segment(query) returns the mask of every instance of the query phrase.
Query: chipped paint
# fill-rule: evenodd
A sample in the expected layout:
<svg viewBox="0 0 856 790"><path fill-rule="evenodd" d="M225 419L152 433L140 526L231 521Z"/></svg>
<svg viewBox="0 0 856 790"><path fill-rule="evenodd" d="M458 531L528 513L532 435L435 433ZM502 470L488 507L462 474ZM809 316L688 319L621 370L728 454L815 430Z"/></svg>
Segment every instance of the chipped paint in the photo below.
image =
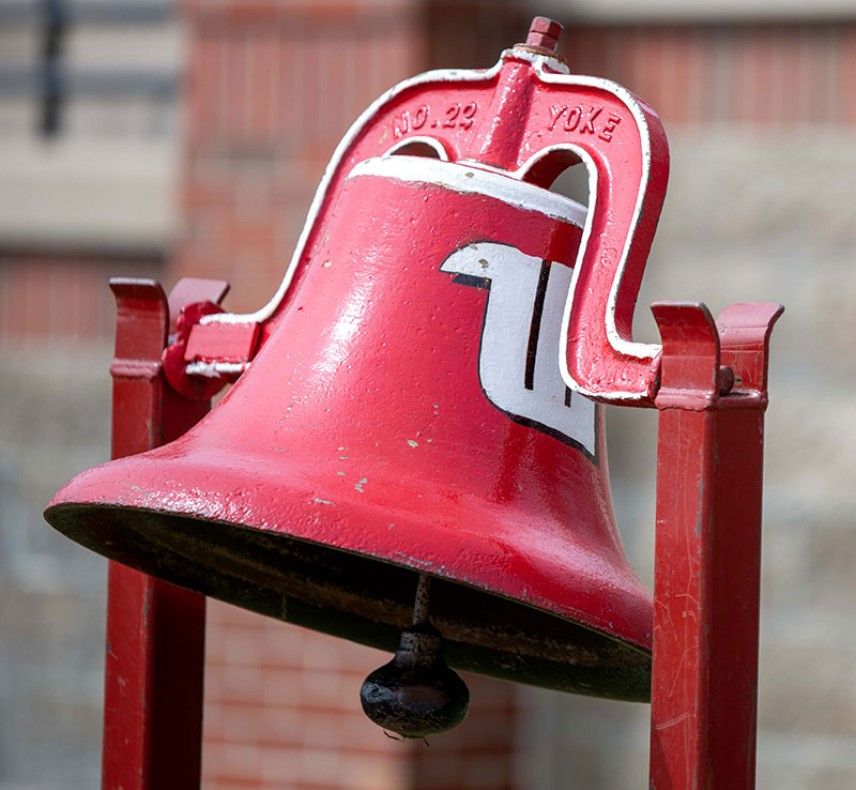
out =
<svg viewBox="0 0 856 790"><path fill-rule="evenodd" d="M216 379L228 375L238 375L246 371L251 365L251 361L237 363L212 361L195 361L187 364L185 368L187 375L199 376L203 377Z"/></svg>

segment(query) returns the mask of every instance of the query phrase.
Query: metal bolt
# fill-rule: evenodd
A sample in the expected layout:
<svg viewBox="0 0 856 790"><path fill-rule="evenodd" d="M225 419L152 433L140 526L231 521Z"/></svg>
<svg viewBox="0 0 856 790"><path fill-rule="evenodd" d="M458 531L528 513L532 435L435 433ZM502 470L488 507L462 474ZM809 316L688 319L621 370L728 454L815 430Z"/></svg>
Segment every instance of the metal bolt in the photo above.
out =
<svg viewBox="0 0 856 790"><path fill-rule="evenodd" d="M717 381L719 394L723 396L728 395L732 390L735 384L735 375L732 368L724 365L719 366Z"/></svg>
<svg viewBox="0 0 856 790"><path fill-rule="evenodd" d="M536 16L532 21L526 41L526 46L538 47L555 53L559 38L563 30L563 26L559 23L546 17L540 16Z"/></svg>

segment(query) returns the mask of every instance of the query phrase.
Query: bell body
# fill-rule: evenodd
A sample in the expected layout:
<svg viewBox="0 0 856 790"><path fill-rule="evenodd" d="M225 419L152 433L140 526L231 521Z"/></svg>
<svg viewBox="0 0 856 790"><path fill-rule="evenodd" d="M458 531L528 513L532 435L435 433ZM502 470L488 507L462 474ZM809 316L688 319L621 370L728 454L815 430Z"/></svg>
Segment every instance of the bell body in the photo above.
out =
<svg viewBox="0 0 856 790"><path fill-rule="evenodd" d="M109 557L246 608L392 650L409 617L417 573L433 576L432 622L444 636L449 665L570 691L638 700L648 697L651 602L623 554L612 514L601 407L565 389L558 367L561 316L572 281L585 210L567 199L496 172L421 157L391 156L357 164L333 199L310 260L303 261L275 330L244 374L205 419L172 444L82 473L56 495L45 516L60 531Z"/></svg>

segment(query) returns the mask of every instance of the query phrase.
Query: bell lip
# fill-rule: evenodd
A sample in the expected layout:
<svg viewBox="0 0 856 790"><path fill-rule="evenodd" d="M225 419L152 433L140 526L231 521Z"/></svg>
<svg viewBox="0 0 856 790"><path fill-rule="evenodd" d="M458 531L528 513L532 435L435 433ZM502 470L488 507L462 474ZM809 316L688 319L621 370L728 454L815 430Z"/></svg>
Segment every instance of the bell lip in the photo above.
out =
<svg viewBox="0 0 856 790"><path fill-rule="evenodd" d="M652 597L633 573L597 579L603 592L605 583L612 582L609 601L621 607L599 617L544 590L535 590L518 579L515 588L514 571L496 569L496 550L516 551L516 547L471 531L467 533L470 575L454 571L457 552L449 550L439 538L450 529L410 511L396 514L394 531L378 523L376 506L351 496L333 503L314 494L312 485L299 486L293 481L255 488L254 495L240 485L246 483L246 474L217 467L218 491L203 490L199 464L190 464L187 454L165 453L161 449L109 462L77 475L53 497L43 514L48 522L65 507L86 506L143 510L161 515L185 517L231 525L328 547L444 579L524 605L541 612L567 620L647 654L651 652ZM574 574L573 566L549 563L549 557L535 553L516 558L531 575L534 566L553 591L586 598L582 583L585 573ZM280 496L289 491L290 507L278 511L279 526L264 517L267 497L274 491ZM340 531L335 522L324 524L324 520L336 506L348 512L338 516L359 528ZM239 504L222 493L229 490L230 474L234 477L234 490L243 490L244 498ZM154 467L158 487L146 488L152 477L145 467ZM417 560L414 544L424 552ZM577 584L560 584L566 579L577 580ZM234 514L239 513L245 520L239 522ZM614 572L617 566L606 563Z"/></svg>
<svg viewBox="0 0 856 790"><path fill-rule="evenodd" d="M616 645L614 653L606 653L608 663L583 664L565 663L554 657L511 653L501 647L467 642L443 634L443 650L449 666L456 669L556 691L628 702L650 702L651 652L614 634L591 627L579 619L569 618L492 590L478 587L469 582L427 571L428 575L453 588L464 587L484 596L503 600L518 607L589 633L602 645L610 643ZM190 522L197 519L163 510L133 508L105 503L57 503L53 502L43 511L48 522L61 533L111 561L120 562L138 570L246 610L370 647L394 653L408 625L374 621L371 615L361 616L345 609L331 609L322 603L295 598L282 591L283 609L274 613L261 606L217 594L210 586L210 574L203 574L206 581L190 583L178 578L175 573L155 573L144 561L128 563L103 548L120 543L105 541L96 547L61 527L69 511L98 511L142 513ZM261 533L268 537L281 537L291 542L357 558L363 562L387 566L411 573L414 579L425 571L374 555L336 547L282 533L272 533L222 520L205 522L227 528L230 532ZM637 655L639 662L611 663L619 660L623 651L625 657ZM299 612L294 612L294 604L299 602ZM378 632L368 635L369 627ZM582 646L583 653L593 648Z"/></svg>
<svg viewBox="0 0 856 790"><path fill-rule="evenodd" d="M375 554L340 546L333 546L309 538L299 537L286 532L275 532L219 519L200 519L191 515L161 509L132 507L124 504L79 502L56 502L52 500L42 513L48 524L62 534L110 561L119 561L102 550L85 545L56 524L64 519L53 519L55 515L64 516L66 511L76 511L84 508L90 510L142 512L152 515L202 521L248 532L260 532L273 537L281 537L302 544L333 550L366 560L410 571L416 574L425 574L435 579L468 588L477 592L492 596L561 620L570 622L581 628L621 644L645 656L651 656L651 648L634 642L618 634L590 624L580 615L568 615L530 602L450 574L439 575L436 570L417 564L408 564Z"/></svg>

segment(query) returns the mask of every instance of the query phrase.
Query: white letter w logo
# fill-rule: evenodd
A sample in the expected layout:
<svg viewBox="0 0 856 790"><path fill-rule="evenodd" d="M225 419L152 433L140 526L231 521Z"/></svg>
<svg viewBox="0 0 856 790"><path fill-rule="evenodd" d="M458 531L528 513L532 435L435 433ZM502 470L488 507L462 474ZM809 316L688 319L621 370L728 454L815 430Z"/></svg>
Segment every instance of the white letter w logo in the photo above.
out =
<svg viewBox="0 0 856 790"><path fill-rule="evenodd" d="M484 242L470 245L453 253L441 266L441 271L458 274L456 282L485 288L489 291L480 349L479 374L482 388L490 401L513 418L563 440L576 444L593 456L595 449L594 403L579 394L571 394L562 380L559 367L559 344L563 312L571 284L572 270L561 263L545 261L525 254L508 245Z"/></svg>

